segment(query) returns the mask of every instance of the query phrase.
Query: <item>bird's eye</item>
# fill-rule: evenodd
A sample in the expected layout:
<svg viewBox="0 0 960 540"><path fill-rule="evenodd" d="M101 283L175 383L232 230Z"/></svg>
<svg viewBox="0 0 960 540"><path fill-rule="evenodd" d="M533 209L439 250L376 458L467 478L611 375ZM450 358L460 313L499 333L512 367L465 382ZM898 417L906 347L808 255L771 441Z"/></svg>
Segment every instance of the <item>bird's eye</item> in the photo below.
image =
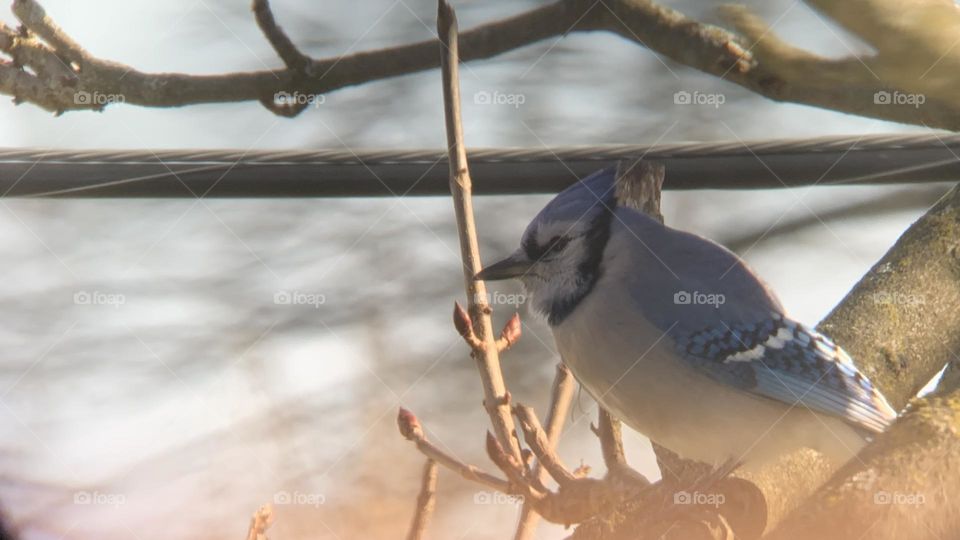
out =
<svg viewBox="0 0 960 540"><path fill-rule="evenodd" d="M547 243L546 254L552 254L557 253L563 250L569 242L569 238L565 237L555 236Z"/></svg>

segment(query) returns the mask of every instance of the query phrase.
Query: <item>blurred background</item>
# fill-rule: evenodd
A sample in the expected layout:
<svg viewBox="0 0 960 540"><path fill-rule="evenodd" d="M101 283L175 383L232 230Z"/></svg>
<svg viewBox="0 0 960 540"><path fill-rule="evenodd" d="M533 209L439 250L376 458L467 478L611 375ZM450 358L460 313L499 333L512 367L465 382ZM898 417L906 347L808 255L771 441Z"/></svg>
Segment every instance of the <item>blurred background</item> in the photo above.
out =
<svg viewBox="0 0 960 540"><path fill-rule="evenodd" d="M451 201L441 198L319 200L0 200L0 318L0 503L24 539L241 539L252 512L263 503L274 502L277 520L269 535L275 539L401 538L412 514L423 457L396 433L395 414L401 404L417 413L434 441L463 460L492 470L482 451L486 420L476 368L450 323L451 303L464 300ZM914 128L772 101L668 61L618 37L594 32L544 42L461 69L466 137L470 146L528 146L747 140L827 135L905 132ZM434 71L332 92L295 120L278 118L253 102L160 110L114 105L102 113L73 112L57 118L29 105L0 104L0 146L52 148L443 148L444 140L439 73ZM911 187L817 187L792 190L665 192L666 222L725 243L758 269L798 319L814 325L946 187L931 185ZM280 63L256 27L247 0L45 0L47 12L93 54L151 71L215 73L280 67ZM316 3L303 0L273 0L274 14L302 50L319 58L431 39L436 5L430 0L376 0ZM493 290L497 325L520 310L525 336L504 361L512 396L544 413L557 356L546 325L529 315L516 287L498 283ZM508 539L519 507L441 470L439 505L431 530L433 538ZM841 57L867 50L799 2L748 2L782 37L822 54ZM525 225L549 196L480 197L475 205L485 261L512 251ZM579 393L559 449L566 462L604 468L589 423L597 417L593 400ZM462 29L517 13L543 2L456 2ZM641 472L658 477L646 439L626 429L629 459ZM663 2L699 20L715 22L716 3ZM723 96L723 103L676 105L672 96L679 91ZM562 527L543 525L538 538L563 538ZM479 96L497 94L513 97L494 104Z"/></svg>

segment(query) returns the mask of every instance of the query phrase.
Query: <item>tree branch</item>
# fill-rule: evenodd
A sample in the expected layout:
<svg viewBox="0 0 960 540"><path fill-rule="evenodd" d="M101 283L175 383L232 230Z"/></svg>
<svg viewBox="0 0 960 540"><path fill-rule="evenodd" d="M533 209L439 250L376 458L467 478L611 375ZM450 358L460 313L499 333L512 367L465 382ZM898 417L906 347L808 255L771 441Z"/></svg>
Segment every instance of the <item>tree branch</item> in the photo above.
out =
<svg viewBox="0 0 960 540"><path fill-rule="evenodd" d="M475 466L466 464L451 456L434 445L427 439L419 422L415 415L406 409L401 408L397 419L400 432L406 439L415 443L419 451L429 459L438 463L468 480L476 482L503 493L511 493L509 483L485 472Z"/></svg>
<svg viewBox="0 0 960 540"><path fill-rule="evenodd" d="M828 59L791 46L779 40L758 18L741 8L726 9L726 18L739 34L697 22L672 9L645 0L559 0L554 3L472 29L461 36L462 60L467 61L489 58L548 38L579 31L610 31L679 63L716 76L774 100L799 103L876 118L949 129L960 129L960 105L953 98L960 51L942 45L952 43L960 15L936 0L919 0L928 11L921 17L903 20L892 1L870 0L834 3L810 0L816 7L878 48L877 56ZM275 22L265 1L255 0L254 11L261 29L288 67L276 70L205 75L140 72L133 67L92 57L54 23L35 0L15 0L12 12L45 43L31 43L18 60L33 68L50 62L38 58L51 50L77 68L69 79L24 71L15 63L0 63L0 92L53 111L102 108L105 103L77 101L78 92L118 97L117 101L144 106L163 107L257 100L278 114L292 115L296 109L269 107L267 97L283 92L313 96L355 85L435 68L439 65L433 40L332 58L312 59L300 53ZM924 95L921 107L877 100L884 91L894 100L898 91ZM14 57L11 44L17 31L0 27L0 50Z"/></svg>
<svg viewBox="0 0 960 540"><path fill-rule="evenodd" d="M575 483L578 479L562 462L550 442L549 437L543 429L535 413L531 407L521 405L517 405L514 409L526 443L536 457L540 466L562 487Z"/></svg>
<svg viewBox="0 0 960 540"><path fill-rule="evenodd" d="M550 405L547 416L546 440L549 449L555 450L572 401L575 382L571 372L562 362L556 366L556 373L552 387ZM536 512L532 505L524 503L514 540L527 540L534 537L540 516ZM538 461L534 467L533 472L534 478L541 483L547 482L547 472L542 463Z"/></svg>
<svg viewBox="0 0 960 540"><path fill-rule="evenodd" d="M459 54L457 22L454 10L442 0L438 4L438 31L442 48L441 53L444 105L449 163L450 188L454 204L468 306L471 332L475 332L479 345L473 345L472 354L477 364L483 385L485 406L489 412L496 436L501 446L517 460L521 459L519 445L516 439L509 401L499 362L499 350L494 338L491 315L492 311L486 301L487 295L484 281L473 279L481 268L478 242L472 204L472 184L469 172L460 114L460 97L458 72ZM514 325L514 332L504 329L503 335L519 334Z"/></svg>
<svg viewBox="0 0 960 540"><path fill-rule="evenodd" d="M259 508L253 515L247 533L246 540L268 540L266 536L266 531L272 524L275 518L272 506L268 504Z"/></svg>
<svg viewBox="0 0 960 540"><path fill-rule="evenodd" d="M622 427L619 420L615 418L605 409L599 408L597 426L590 426L594 433L600 439L601 450L605 464L609 470L619 469L627 466L622 439Z"/></svg>
<svg viewBox="0 0 960 540"><path fill-rule="evenodd" d="M407 540L422 540L425 536L426 530L431 516L435 508L436 498L436 492L438 477L438 470L436 461L428 458L425 463L421 481L421 489L417 499L416 511L407 536Z"/></svg>
<svg viewBox="0 0 960 540"><path fill-rule="evenodd" d="M769 536L770 540L790 540L811 538L840 539L863 537L879 540L893 540L907 537L917 540L933 540L955 537L960 527L960 472L960 391L955 390L945 395L935 395L916 402L901 419L886 432L857 459L851 462L796 510Z"/></svg>

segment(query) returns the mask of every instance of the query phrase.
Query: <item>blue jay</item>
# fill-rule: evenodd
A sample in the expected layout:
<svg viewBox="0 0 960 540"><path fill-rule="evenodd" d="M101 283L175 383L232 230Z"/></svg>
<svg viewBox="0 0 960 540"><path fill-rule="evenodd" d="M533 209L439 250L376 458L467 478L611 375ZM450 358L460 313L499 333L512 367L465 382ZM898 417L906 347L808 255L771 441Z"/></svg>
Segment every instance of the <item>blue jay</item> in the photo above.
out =
<svg viewBox="0 0 960 540"><path fill-rule="evenodd" d="M518 278L526 290L533 309L546 317L562 357L584 389L600 404L635 430L683 457L720 467L733 464L753 469L799 447L814 448L840 464L854 456L873 434L880 433L897 414L846 353L827 337L789 318L773 292L734 254L710 240L668 227L639 211L616 203L614 170L606 168L560 192L528 225L518 251L479 272L475 279L494 280Z"/></svg>

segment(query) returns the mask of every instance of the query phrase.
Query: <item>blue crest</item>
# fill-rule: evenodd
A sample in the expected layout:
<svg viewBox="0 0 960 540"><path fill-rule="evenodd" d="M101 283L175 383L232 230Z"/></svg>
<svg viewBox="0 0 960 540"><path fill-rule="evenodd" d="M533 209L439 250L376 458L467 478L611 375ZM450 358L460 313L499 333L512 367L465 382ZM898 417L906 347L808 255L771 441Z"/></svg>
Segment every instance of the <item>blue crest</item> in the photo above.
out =
<svg viewBox="0 0 960 540"><path fill-rule="evenodd" d="M609 210L613 210L616 205L615 190L616 171L614 167L608 167L592 174L568 187L557 195L539 212L526 229L524 238L534 234L538 227L546 223L557 221L566 222L574 222L582 219L591 222L597 212L605 212Z"/></svg>

